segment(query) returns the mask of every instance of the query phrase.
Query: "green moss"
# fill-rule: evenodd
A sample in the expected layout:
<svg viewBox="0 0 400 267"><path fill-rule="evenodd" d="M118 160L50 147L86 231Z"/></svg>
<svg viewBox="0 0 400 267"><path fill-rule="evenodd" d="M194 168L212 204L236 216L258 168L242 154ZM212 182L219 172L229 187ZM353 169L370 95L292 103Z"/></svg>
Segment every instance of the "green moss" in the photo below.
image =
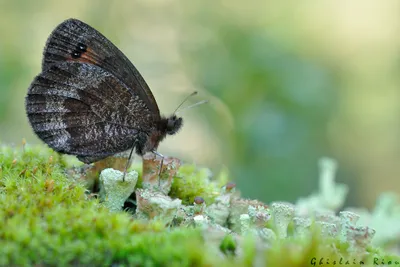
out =
<svg viewBox="0 0 400 267"><path fill-rule="evenodd" d="M203 230L191 228L166 228L160 221L146 221L134 220L130 214L123 212L112 213L95 199L88 196L83 184L67 177L64 171L70 167L70 157L61 156L42 146L33 147L29 146L18 147L0 146L0 266L27 266L31 265L50 266L220 266L256 266L268 261L268 266L312 266L314 258L316 267L322 257L325 267L327 259L333 266L333 261L342 259L349 260L352 267L353 259L371 264L376 256L383 261L400 260L374 247L368 247L369 256L356 256L348 254L349 243L343 243L338 239L322 238L320 232L314 229L311 235L307 237L292 236L293 226L289 225L289 238L273 241L269 250L261 250L253 235L242 236L238 239L232 235L228 235L221 241L205 238ZM209 206L219 193L222 186L226 184L228 175L225 170L211 182L209 169L197 168L193 165L183 165L174 181L170 195L182 199L185 204L192 204L195 196L202 196ZM141 177L141 166L133 166L139 172ZM266 224L273 227L272 220Z"/></svg>
<svg viewBox="0 0 400 267"><path fill-rule="evenodd" d="M312 226L310 236L304 237L297 236L284 239L279 239L271 244L271 249L267 250L265 256L269 266L290 266L294 267L307 266L374 266L374 261L379 260L379 261L383 260L387 263L390 260L394 261L396 260L400 262L400 258L383 252L378 249L368 248L366 253L359 254L355 252L349 252L349 244L341 242L339 238L327 237L321 234L321 230L318 226L314 225Z"/></svg>
<svg viewBox="0 0 400 267"><path fill-rule="evenodd" d="M223 169L219 175L212 181L210 183L210 178L211 174L210 170L206 168L198 168L193 164L183 164L179 169L176 177L174 178L171 190L169 195L173 198L179 198L182 200L182 204L187 205L193 204L194 198L198 196L203 197L207 205L213 204L215 198L219 195L222 186L226 184L228 180L227 177L228 177L226 169Z"/></svg>
<svg viewBox="0 0 400 267"><path fill-rule="evenodd" d="M324 262L323 266L331 266L334 260L340 259L341 257L354 259L344 250L336 249L331 246L334 240L327 238L322 239L320 234L316 230L311 237L303 238L298 238L300 237L276 240L271 249L267 251L266 256L268 259L268 263L272 266L278 266L278 263L281 263L281 266L313 266L313 261L317 261L316 266L322 266L318 264L321 258ZM331 261L330 265L325 265L327 260Z"/></svg>
<svg viewBox="0 0 400 267"><path fill-rule="evenodd" d="M227 234L222 241L220 245L220 249L225 255L230 256L234 256L236 251L236 242L232 235L228 234Z"/></svg>
<svg viewBox="0 0 400 267"><path fill-rule="evenodd" d="M254 241L254 237L250 235L246 235L243 239L244 239L243 244L244 242L243 249L243 258L242 262L243 266L255 266L255 259L257 254L257 250L256 245Z"/></svg>
<svg viewBox="0 0 400 267"><path fill-rule="evenodd" d="M141 266L202 266L209 265L212 259L201 251L205 250L201 234L197 229L176 229L168 232L160 222L147 222L135 221L126 213L111 213L94 199L87 199L83 185L68 179L63 173L66 165L61 157L49 149L38 147L13 148L1 146L0 154L0 266L6 266L15 265L20 266L36 264L57 266L76 265L105 266L113 264L125 264Z"/></svg>
<svg viewBox="0 0 400 267"><path fill-rule="evenodd" d="M136 188L142 188L142 181L143 183L142 175L143 171L141 163L134 163L128 170L128 171L133 170L137 171L138 173L138 180L136 184Z"/></svg>

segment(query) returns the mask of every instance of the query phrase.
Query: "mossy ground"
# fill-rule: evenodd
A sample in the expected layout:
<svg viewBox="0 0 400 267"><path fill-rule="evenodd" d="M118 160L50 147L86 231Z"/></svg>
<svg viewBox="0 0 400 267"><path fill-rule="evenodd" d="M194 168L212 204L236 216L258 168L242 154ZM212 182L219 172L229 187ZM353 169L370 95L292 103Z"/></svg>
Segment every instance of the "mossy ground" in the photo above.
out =
<svg viewBox="0 0 400 267"><path fill-rule="evenodd" d="M334 259L346 254L338 246L336 252L323 244L328 241L316 238L308 239L287 239L276 242L267 253L259 254L253 238L244 236L240 258L237 251L233 238L225 238L219 246L209 246L200 229L190 228L168 228L156 221L141 221L133 220L130 214L124 212L112 213L102 206L97 199L89 197L83 184L69 178L64 174L68 164L63 157L42 146L34 147L24 145L16 147L0 146L0 266L125 266L255 266L259 260L268 262L270 266L311 266L312 257ZM202 169L197 171L191 167L184 167L181 171L181 178L176 178L171 195L178 196L187 203L191 203L195 195L205 196L206 201L212 202L219 185L206 182L207 173ZM226 173L223 173L220 181L226 181Z"/></svg>
<svg viewBox="0 0 400 267"><path fill-rule="evenodd" d="M2 146L0 152L0 266L24 266L34 264L54 266L78 265L87 266L108 266L112 264L127 264L131 266L208 266L212 259L199 250L203 245L200 231L195 229L179 229L169 230L157 222L147 222L135 221L126 213L111 213L94 199L88 199L84 186L69 179L63 174L66 164L60 156L48 149L41 147L12 147Z"/></svg>
<svg viewBox="0 0 400 267"><path fill-rule="evenodd" d="M212 182L210 182L210 176L212 175L209 169L205 168L198 168L193 164L186 164L181 166L173 182L169 195L173 198L178 198L182 200L182 204L187 205L192 205L196 196L200 196L204 199L206 204L208 205L214 202L215 197L219 195L221 187L228 182L227 176L227 172L224 168L218 176L214 178Z"/></svg>

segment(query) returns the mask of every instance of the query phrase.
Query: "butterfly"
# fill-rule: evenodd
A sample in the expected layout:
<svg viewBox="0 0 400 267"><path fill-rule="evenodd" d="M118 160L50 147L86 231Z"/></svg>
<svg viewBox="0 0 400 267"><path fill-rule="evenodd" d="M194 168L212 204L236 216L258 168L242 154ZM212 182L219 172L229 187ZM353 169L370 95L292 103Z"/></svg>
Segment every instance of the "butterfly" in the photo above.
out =
<svg viewBox="0 0 400 267"><path fill-rule="evenodd" d="M41 74L35 77L29 87L25 102L26 111L29 122L35 134L51 148L61 153L74 155L81 161L88 164L130 149L142 156L148 152L157 153L158 144L168 135L173 135L181 129L183 120L174 114L168 117L161 116L157 103L148 85L135 67L121 51L105 37L92 27L77 19L68 19L57 26L50 35L44 48Z"/></svg>

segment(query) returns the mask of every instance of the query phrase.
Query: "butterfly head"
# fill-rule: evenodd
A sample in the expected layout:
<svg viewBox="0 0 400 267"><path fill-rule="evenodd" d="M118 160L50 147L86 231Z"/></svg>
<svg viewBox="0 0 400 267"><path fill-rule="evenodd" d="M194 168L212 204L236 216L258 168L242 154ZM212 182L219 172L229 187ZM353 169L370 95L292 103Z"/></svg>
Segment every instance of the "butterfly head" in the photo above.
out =
<svg viewBox="0 0 400 267"><path fill-rule="evenodd" d="M165 119L166 124L165 125L165 130L166 134L170 135L174 135L175 134L181 129L183 122L181 117L177 117L175 114Z"/></svg>
<svg viewBox="0 0 400 267"><path fill-rule="evenodd" d="M173 135L177 133L180 129L182 127L183 121L181 117L177 117L175 114L167 118L163 116L157 124L157 128L153 131L148 136L144 138L144 142L139 142L137 145L137 154L142 155L147 152L155 150L158 146L161 141L168 135Z"/></svg>

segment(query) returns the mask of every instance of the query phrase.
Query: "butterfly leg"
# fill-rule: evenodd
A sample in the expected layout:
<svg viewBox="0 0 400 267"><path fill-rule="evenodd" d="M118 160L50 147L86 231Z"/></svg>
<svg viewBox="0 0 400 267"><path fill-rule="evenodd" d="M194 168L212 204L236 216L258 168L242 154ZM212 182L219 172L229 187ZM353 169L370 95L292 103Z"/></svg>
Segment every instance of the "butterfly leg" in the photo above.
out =
<svg viewBox="0 0 400 267"><path fill-rule="evenodd" d="M132 146L127 162L125 168L122 179L123 182L125 182L125 178L126 174L131 162L131 160L133 153L134 150L136 145L136 140L135 140Z"/></svg>
<svg viewBox="0 0 400 267"><path fill-rule="evenodd" d="M159 170L159 175L158 173L159 179L159 187L161 186L161 182L160 180L162 168L163 167L164 155L161 154L155 150L151 151L156 155L161 157L161 162Z"/></svg>

